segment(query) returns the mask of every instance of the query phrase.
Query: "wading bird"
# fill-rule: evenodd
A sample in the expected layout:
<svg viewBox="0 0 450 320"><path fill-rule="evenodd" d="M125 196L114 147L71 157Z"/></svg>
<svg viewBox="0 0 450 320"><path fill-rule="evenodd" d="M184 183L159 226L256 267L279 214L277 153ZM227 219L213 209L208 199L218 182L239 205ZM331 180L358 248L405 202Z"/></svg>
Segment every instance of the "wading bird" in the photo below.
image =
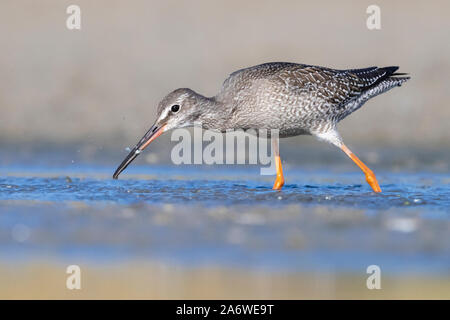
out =
<svg viewBox="0 0 450 320"><path fill-rule="evenodd" d="M402 73L394 73L399 67L372 67L361 69L337 70L323 67L301 64L277 62L263 64L239 70L231 74L225 81L220 92L215 97L205 97L187 88L178 89L168 94L158 105L156 122L132 150L114 173L113 178L117 179L118 175L157 137L171 129L192 126L196 123L201 123L204 129L225 131L231 129L278 130L280 138L305 134L312 135L338 147L359 166L366 176L366 180L375 192L382 192L374 174L344 143L336 128L337 123L361 107L367 100L407 81L409 77ZM284 184L278 141L272 139L277 174L273 189L281 189Z"/></svg>

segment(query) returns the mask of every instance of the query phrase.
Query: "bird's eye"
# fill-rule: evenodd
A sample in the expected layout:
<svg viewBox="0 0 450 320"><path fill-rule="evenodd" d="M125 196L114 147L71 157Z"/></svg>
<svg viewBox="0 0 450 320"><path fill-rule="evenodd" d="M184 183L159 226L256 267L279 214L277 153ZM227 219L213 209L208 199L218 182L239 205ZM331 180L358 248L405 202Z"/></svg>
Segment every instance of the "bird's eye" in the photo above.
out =
<svg viewBox="0 0 450 320"><path fill-rule="evenodd" d="M171 107L171 111L174 113L178 112L180 108L180 106L178 105L172 105Z"/></svg>

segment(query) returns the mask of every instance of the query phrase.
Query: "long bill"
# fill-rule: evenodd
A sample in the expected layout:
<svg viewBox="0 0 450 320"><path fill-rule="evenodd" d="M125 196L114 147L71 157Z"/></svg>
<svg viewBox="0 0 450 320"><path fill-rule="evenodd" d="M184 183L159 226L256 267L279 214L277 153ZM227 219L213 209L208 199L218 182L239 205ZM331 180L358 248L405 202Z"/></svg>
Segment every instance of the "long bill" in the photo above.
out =
<svg viewBox="0 0 450 320"><path fill-rule="evenodd" d="M163 133L165 125L158 127L157 125L153 125L150 129L142 138L123 161L116 170L113 176L114 179L117 179L120 173L127 168L128 165L146 148L149 144Z"/></svg>

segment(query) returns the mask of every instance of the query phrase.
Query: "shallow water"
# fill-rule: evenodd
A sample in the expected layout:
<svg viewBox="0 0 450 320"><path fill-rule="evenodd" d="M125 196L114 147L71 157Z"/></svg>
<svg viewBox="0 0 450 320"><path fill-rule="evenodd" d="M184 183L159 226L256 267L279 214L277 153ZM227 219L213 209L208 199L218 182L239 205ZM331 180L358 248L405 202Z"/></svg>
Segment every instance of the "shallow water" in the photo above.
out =
<svg viewBox="0 0 450 320"><path fill-rule="evenodd" d="M123 174L119 180L110 179L110 168L102 167L78 166L77 170L36 167L26 172L23 167L9 168L9 173L0 177L0 200L31 200L60 202L69 201L102 202L107 201L125 205L140 202L152 204L170 203L177 204L196 204L210 206L245 204L252 205L265 205L272 207L289 204L323 204L331 206L349 206L364 209L381 209L411 207L448 211L450 207L450 176L445 174L429 173L414 174L408 173L376 172L383 192L375 195L364 180L364 174L357 172L348 173L319 171L304 171L295 168L285 169L287 182L282 191L272 191L273 176L260 176L257 167L200 168L192 166L176 167L163 166L139 167L129 170L130 174Z"/></svg>
<svg viewBox="0 0 450 320"><path fill-rule="evenodd" d="M220 167L208 167L134 166L118 180L111 179L112 167L79 165L75 168L71 167L52 168L27 166L0 168L0 257L5 260L50 257L61 259L101 262L149 259L189 266L213 265L274 270L328 270L350 272L364 272L367 265L376 264L391 272L436 272L448 274L450 270L450 178L447 174L425 173L417 174L382 171L377 173L383 192L378 194L373 193L360 172L305 171L295 167L285 168L287 184L282 191L271 191L273 176L259 176L259 168L250 166Z"/></svg>

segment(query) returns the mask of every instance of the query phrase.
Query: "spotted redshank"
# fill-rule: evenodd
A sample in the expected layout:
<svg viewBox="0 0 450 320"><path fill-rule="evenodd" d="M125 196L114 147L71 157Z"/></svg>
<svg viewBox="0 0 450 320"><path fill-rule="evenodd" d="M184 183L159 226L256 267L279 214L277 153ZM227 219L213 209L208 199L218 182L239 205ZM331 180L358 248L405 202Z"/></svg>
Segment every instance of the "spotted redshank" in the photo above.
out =
<svg viewBox="0 0 450 320"><path fill-rule="evenodd" d="M118 175L157 137L171 129L192 126L197 123L201 123L204 129L219 130L223 132L232 129L278 130L280 138L306 134L311 135L328 142L342 149L359 167L365 174L366 180L375 192L382 192L374 174L344 143L336 128L337 123L361 107L367 100L407 81L409 77L402 73L394 73L399 67L372 67L361 69L337 70L323 67L301 64L277 62L278 63L267 63L239 70L231 74L225 81L220 92L215 97L206 97L186 88L178 89L170 93L158 104L157 119L154 124L115 171L113 178L117 179ZM277 174L273 189L281 189L284 184L284 180L277 139L272 139Z"/></svg>

